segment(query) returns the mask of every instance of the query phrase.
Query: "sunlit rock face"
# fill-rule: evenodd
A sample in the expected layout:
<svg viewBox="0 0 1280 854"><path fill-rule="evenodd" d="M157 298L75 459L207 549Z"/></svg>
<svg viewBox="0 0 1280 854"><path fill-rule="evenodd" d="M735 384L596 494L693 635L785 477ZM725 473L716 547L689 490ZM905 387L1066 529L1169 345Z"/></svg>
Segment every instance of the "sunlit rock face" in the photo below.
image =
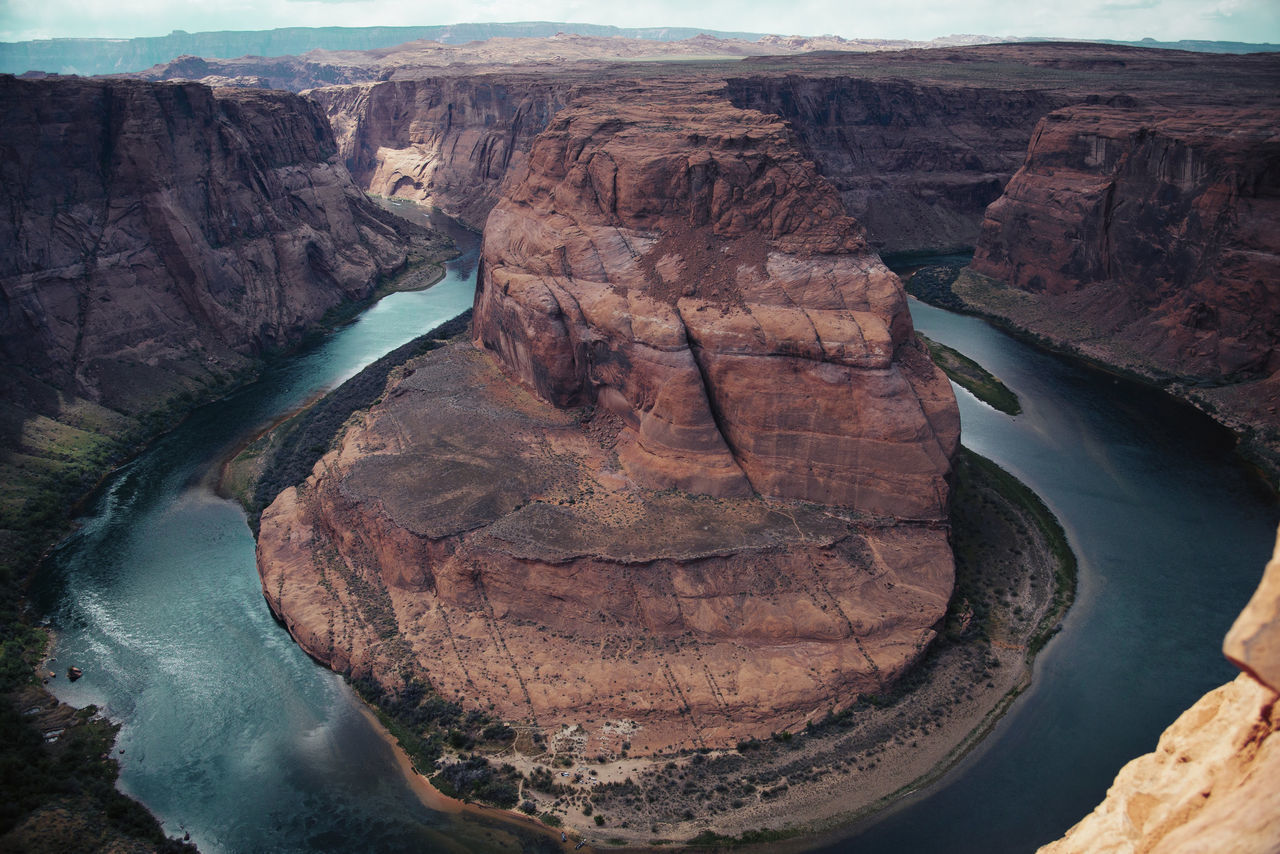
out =
<svg viewBox="0 0 1280 854"><path fill-rule="evenodd" d="M1206 694L1164 731L1154 752L1133 760L1120 771L1102 803L1062 838L1040 849L1041 854L1072 854L1076 852L1156 852L1234 852L1238 854L1273 854L1280 845L1280 739L1280 710L1276 709L1280 693L1280 535L1276 551L1255 594L1228 634L1223 646L1227 657L1243 671L1235 680Z"/></svg>
<svg viewBox="0 0 1280 854"><path fill-rule="evenodd" d="M619 452L628 473L644 485L736 497L753 492L901 517L942 519L946 508L946 474L959 430L949 385L917 346L900 283L867 247L860 226L845 216L837 195L800 156L778 118L736 108L715 97L665 99L658 108L584 105L561 113L533 146L528 167L489 216L475 319L475 338L544 399L561 406L597 404L620 416L626 428Z"/></svg>

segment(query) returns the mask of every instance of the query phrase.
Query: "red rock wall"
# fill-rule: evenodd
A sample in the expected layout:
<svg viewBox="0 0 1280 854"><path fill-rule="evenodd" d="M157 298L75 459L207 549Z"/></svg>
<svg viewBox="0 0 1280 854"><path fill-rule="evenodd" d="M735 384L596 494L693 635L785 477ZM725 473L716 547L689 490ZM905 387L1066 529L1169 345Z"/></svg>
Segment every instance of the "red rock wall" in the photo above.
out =
<svg viewBox="0 0 1280 854"><path fill-rule="evenodd" d="M790 123L806 156L816 162L819 173L837 188L846 212L866 226L872 244L882 251L929 250L973 246L983 213L1022 161L1027 140L1039 117L1067 100L1053 93L996 88L920 86L900 81L800 76L730 78L722 91L735 106L779 115ZM377 194L401 196L431 203L479 228L498 197L498 187L505 174L524 159L533 140L556 112L590 87L590 80L495 74L399 81L313 90L308 96L320 102L333 123L344 156L358 182ZM632 84L619 80L610 90L624 90Z"/></svg>
<svg viewBox="0 0 1280 854"><path fill-rule="evenodd" d="M777 118L735 108L719 98L654 89L613 103L587 101L562 112L536 141L523 176L512 180L488 220L474 324L477 341L498 354L516 375L557 406L597 403L619 414L630 430L620 453L631 474L647 486L728 495L760 493L848 506L893 516L940 519L947 513L945 476L958 439L958 415L944 376L919 353L900 283L867 246L860 225L843 215L838 195L797 152L794 139Z"/></svg>
<svg viewBox="0 0 1280 854"><path fill-rule="evenodd" d="M366 296L380 276L404 264L407 244L390 219L364 198L338 160L332 134L316 106L287 93L208 89L199 85L70 79L26 81L0 76L0 120L5 128L0 185L7 206L0 218L0 358L54 385L129 412L141 411L169 393L244 365L246 356L293 341L339 301Z"/></svg>
<svg viewBox="0 0 1280 854"><path fill-rule="evenodd" d="M1280 371L1280 197L1280 142L1274 134L1280 111L1256 107L1120 108L1094 105L1070 107L1050 114L1037 126L1024 163L1000 199L988 209L973 264L975 271L1051 299L1088 295L1081 311L1094 325L1145 359L1156 372L1205 380L1258 378Z"/></svg>
<svg viewBox="0 0 1280 854"><path fill-rule="evenodd" d="M509 168L522 162L532 141L569 96L571 86L546 78L477 75L473 77L450 76L311 90L308 97L320 104L332 123L340 151L357 183L374 194L407 198L434 206L479 229L496 200L498 188Z"/></svg>
<svg viewBox="0 0 1280 854"><path fill-rule="evenodd" d="M983 213L1022 162L1030 134L1041 117L1067 100L1056 92L959 85L947 87L889 79L789 75L785 77L748 77L728 79L725 92L736 106L776 114L788 121L823 177L836 187L848 213L866 227L870 243L882 252L963 249L975 245Z"/></svg>

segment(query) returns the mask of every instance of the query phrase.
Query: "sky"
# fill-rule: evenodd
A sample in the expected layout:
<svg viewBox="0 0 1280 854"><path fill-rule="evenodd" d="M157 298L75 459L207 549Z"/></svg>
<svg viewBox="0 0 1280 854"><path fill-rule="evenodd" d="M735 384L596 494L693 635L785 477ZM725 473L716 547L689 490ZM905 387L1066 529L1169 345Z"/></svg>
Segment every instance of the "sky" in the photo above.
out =
<svg viewBox="0 0 1280 854"><path fill-rule="evenodd" d="M0 0L0 42L57 37L121 37L166 35L173 30L253 30L292 26L423 25L537 20L585 22L623 26L684 26L723 30L809 35L834 34L849 38L904 38L921 40L958 33L1004 36L1175 40L1192 39L1280 43L1280 0L931 0L671 0L634 0L622 3L583 2L579 0L481 0L469 3L452 0L193 0Z"/></svg>

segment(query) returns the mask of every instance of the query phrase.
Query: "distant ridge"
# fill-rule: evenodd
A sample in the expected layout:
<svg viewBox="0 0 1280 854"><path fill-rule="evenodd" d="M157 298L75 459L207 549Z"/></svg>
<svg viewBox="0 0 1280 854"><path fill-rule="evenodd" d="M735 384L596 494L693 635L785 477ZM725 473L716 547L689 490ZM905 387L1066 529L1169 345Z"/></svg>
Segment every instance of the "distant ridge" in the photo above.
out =
<svg viewBox="0 0 1280 854"><path fill-rule="evenodd" d="M583 23L534 21L503 23L465 23L444 25L391 27L298 27L253 31L217 31L190 33L178 29L166 36L129 38L63 38L0 43L0 73L20 74L29 71L64 74L94 75L136 72L185 56L231 59L246 56L276 57L301 55L312 50L375 50L424 39L453 45L499 37L518 38L546 38L561 33L578 35L672 41L691 39L699 34L755 42L771 34L682 27L625 28ZM1137 41L1090 40L1098 43L1218 53L1246 53L1280 51L1280 45L1190 40L1167 42L1145 39ZM975 36L970 35L939 38L930 43L880 39L885 47L895 46L908 47L988 42L1067 41L1063 39Z"/></svg>
<svg viewBox="0 0 1280 854"><path fill-rule="evenodd" d="M561 33L596 36L614 36L676 42L703 33L721 38L755 41L767 34L678 27L627 28L581 23L551 22L516 22L512 23L469 23L429 26L383 27L298 27L256 31L221 31L190 33L178 29L166 36L122 39L96 38L64 38L0 43L0 73L20 74L32 70L54 73L88 75L136 72L187 54L207 58L236 58L248 55L273 57L299 55L312 50L373 50L422 39L457 44L498 37L549 37Z"/></svg>

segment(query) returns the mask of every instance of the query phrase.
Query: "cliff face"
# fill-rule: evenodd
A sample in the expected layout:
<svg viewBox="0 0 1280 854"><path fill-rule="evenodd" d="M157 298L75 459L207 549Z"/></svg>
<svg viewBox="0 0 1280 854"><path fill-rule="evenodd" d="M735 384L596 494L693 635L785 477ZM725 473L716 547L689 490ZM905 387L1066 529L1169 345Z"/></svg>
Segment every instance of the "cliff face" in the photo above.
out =
<svg viewBox="0 0 1280 854"><path fill-rule="evenodd" d="M589 104L562 112L534 145L526 175L512 183L488 220L474 324L477 341L498 353L510 370L556 405L600 404L622 418L627 430L620 452L630 474L648 485L724 495L763 494L835 504L896 516L939 519L945 514L945 475L958 431L952 398L941 375L917 347L900 282L878 260L832 190L798 154L789 133L778 119L707 97L666 96L659 110Z"/></svg>
<svg viewBox="0 0 1280 854"><path fill-rule="evenodd" d="M1228 634L1223 647L1227 657L1244 671L1233 681L1205 695L1163 733L1155 752L1133 760L1120 771L1105 800L1061 839L1040 849L1041 854L1113 852L1117 854L1228 851L1238 854L1272 854L1280 843L1280 789L1274 784L1280 777L1280 678L1280 536L1276 550L1257 592Z"/></svg>
<svg viewBox="0 0 1280 854"><path fill-rule="evenodd" d="M976 242L983 213L1022 162L1030 133L1044 113L1067 102L1067 96L1057 92L960 85L921 84L904 81L789 75L785 77L730 78L725 91L736 106L779 115L790 123L823 176L837 188L847 212L866 227L870 242L882 252L972 247Z"/></svg>
<svg viewBox="0 0 1280 854"><path fill-rule="evenodd" d="M0 220L0 351L6 370L129 414L142 412L173 394L216 381L260 351L292 341L339 301L366 296L379 278L406 260L406 235L361 194L336 156L336 147L321 111L299 97L276 92L212 91L202 86L70 79L27 81L0 76L0 117L5 127L0 187L7 213Z"/></svg>
<svg viewBox="0 0 1280 854"><path fill-rule="evenodd" d="M864 224L876 249L894 251L973 246L983 213L1022 161L1028 137L1040 116L1067 101L1061 94L969 86L917 85L895 80L862 80L852 77L787 75L727 79L723 92L736 107L778 115L790 123L805 155L816 163L819 173L837 188L847 213ZM592 76L579 70L556 78L534 74L480 74L470 77L444 76L313 90L307 95L322 104L333 125L344 157L357 181L372 192L415 199L437 206L479 227L497 200L497 190L506 172L523 163L533 139L560 109L592 86Z"/></svg>
<svg viewBox="0 0 1280 854"><path fill-rule="evenodd" d="M637 753L723 744L796 726L894 680L924 652L948 603L954 575L945 531L946 473L958 439L958 416L949 386L917 346L899 282L882 266L778 119L738 109L711 93L650 87L563 110L534 142L526 167L509 181L488 222L474 326L479 350L462 343L411 363L302 487L285 491L262 516L258 560L266 598L306 649L335 668L392 682L417 668L444 694L547 729L578 725L588 751L616 755L625 740Z"/></svg>
<svg viewBox="0 0 1280 854"><path fill-rule="evenodd" d="M373 193L412 199L435 207L479 229L498 198L498 188L509 170L522 163L534 138L569 97L571 85L540 76L479 76L471 77L448 76L316 89L307 96L321 105L332 124L341 154L358 184Z"/></svg>
<svg viewBox="0 0 1280 854"><path fill-rule="evenodd" d="M1079 106L1053 112L1038 125L1023 165L999 200L988 209L972 269L1060 305L1080 306L1102 336L1115 338L1158 373L1207 380L1260 378L1280 369L1280 251L1280 143L1273 134L1279 112L1252 106L1233 108L1171 109Z"/></svg>

